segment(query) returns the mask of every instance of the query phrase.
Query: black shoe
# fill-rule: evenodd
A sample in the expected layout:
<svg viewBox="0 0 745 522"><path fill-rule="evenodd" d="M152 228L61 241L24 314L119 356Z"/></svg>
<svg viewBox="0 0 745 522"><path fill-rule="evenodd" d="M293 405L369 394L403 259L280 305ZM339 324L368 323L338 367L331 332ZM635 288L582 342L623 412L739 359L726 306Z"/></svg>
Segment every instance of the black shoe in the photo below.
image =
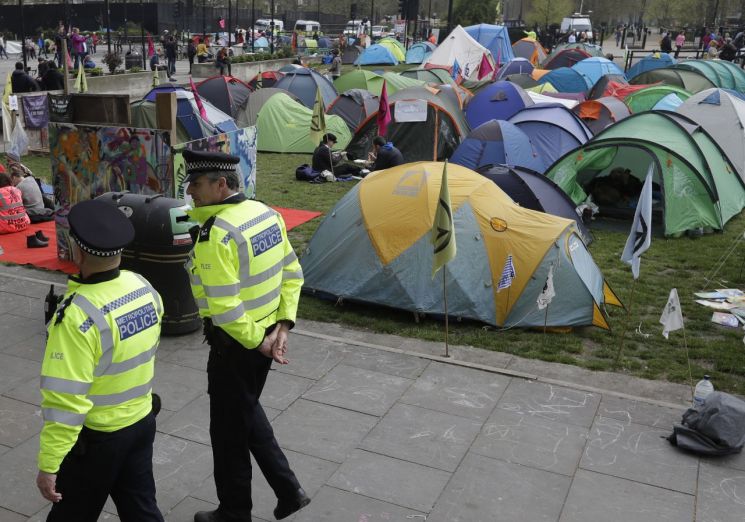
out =
<svg viewBox="0 0 745 522"><path fill-rule="evenodd" d="M194 516L194 522L222 522L226 520L220 515L218 510L214 510L212 511L203 511L197 512Z"/></svg>
<svg viewBox="0 0 745 522"><path fill-rule="evenodd" d="M48 246L48 242L46 242L39 240L40 239L35 236L37 235L31 235L27 236L27 248L43 248Z"/></svg>
<svg viewBox="0 0 745 522"><path fill-rule="evenodd" d="M295 497L291 499L285 500L280 499L273 513L277 520L281 520L298 511L309 504L311 500L302 488L299 488L296 493Z"/></svg>
<svg viewBox="0 0 745 522"><path fill-rule="evenodd" d="M35 237L39 239L40 241L49 243L49 238L43 234L44 233L40 230L35 233Z"/></svg>

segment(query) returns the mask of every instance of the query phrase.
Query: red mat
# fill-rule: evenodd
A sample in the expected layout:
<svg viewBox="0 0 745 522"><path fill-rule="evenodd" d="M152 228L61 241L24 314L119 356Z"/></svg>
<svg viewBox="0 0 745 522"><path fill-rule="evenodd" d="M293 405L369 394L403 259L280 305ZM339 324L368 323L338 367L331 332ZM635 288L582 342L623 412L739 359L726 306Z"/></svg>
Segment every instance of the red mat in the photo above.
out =
<svg viewBox="0 0 745 522"><path fill-rule="evenodd" d="M57 259L57 249L55 225L53 220L45 223L31 224L27 230L11 234L0 235L0 245L4 252L0 257L0 262L23 265L28 264L38 268L61 271L68 274L77 274L77 267L71 262ZM317 217L322 213L317 212L276 207L272 207L280 212L285 222L288 231L297 226ZM26 237L40 229L50 239L48 247L42 248L26 248Z"/></svg>

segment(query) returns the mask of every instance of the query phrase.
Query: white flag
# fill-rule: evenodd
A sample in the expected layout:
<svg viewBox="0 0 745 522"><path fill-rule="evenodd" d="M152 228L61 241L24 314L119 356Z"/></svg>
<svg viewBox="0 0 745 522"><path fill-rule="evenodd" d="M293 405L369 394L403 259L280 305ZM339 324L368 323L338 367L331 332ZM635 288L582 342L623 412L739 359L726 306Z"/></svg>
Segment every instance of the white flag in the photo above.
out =
<svg viewBox="0 0 745 522"><path fill-rule="evenodd" d="M628 238L622 255L621 260L631 265L634 279L639 278L640 257L649 247L651 243L652 221L652 181L654 169L654 164L650 164L648 171L637 205L631 232Z"/></svg>
<svg viewBox="0 0 745 522"><path fill-rule="evenodd" d="M551 265L548 274L546 282L542 291L537 300L538 308L540 310L547 308L550 303L555 295L553 280L553 265Z"/></svg>
<svg viewBox="0 0 745 522"><path fill-rule="evenodd" d="M673 288L670 292L669 297L662 314L659 322L663 325L663 335L667 340L669 332L681 329L684 327L682 312L678 296L677 289Z"/></svg>

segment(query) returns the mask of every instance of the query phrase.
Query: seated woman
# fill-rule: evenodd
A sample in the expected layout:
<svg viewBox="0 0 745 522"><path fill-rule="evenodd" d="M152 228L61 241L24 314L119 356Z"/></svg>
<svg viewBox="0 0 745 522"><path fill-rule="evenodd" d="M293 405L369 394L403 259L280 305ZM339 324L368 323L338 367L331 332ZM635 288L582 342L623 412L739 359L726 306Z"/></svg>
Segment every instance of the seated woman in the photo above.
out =
<svg viewBox="0 0 745 522"><path fill-rule="evenodd" d="M86 55L84 59L83 66L86 69L91 69L96 67L96 63L93 61L92 56L88 54L89 55Z"/></svg>
<svg viewBox="0 0 745 522"><path fill-rule="evenodd" d="M196 54L198 63L202 63L206 62L210 58L207 46L204 39L200 39L197 47Z"/></svg>
<svg viewBox="0 0 745 522"><path fill-rule="evenodd" d="M53 220L53 210L50 205L45 202L38 182L29 169L9 154L8 157L8 163L12 185L18 189L22 195L22 201L31 223L35 223Z"/></svg>
<svg viewBox="0 0 745 522"><path fill-rule="evenodd" d="M29 227L30 221L22 202L22 195L21 191L12 185L10 176L6 173L4 167L0 173L0 234L7 234L22 231Z"/></svg>

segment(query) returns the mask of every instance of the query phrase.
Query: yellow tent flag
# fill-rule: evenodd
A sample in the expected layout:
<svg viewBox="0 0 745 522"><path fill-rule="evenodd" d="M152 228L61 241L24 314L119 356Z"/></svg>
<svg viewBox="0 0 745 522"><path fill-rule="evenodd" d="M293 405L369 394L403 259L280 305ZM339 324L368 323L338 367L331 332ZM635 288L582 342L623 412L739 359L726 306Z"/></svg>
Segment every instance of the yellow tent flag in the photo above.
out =
<svg viewBox="0 0 745 522"><path fill-rule="evenodd" d="M9 97L12 93L12 85L11 72L8 72L6 79L5 87L4 90L3 95L2 102L7 105L9 102Z"/></svg>
<svg viewBox="0 0 745 522"><path fill-rule="evenodd" d="M437 271L456 256L456 243L453 217L448 186L447 169L447 159L444 164L440 192L432 229L431 241L434 247L433 252L433 258L432 277L433 279Z"/></svg>
<svg viewBox="0 0 745 522"><path fill-rule="evenodd" d="M83 61L79 62L78 73L75 83L75 87L79 93L84 93L88 90L87 86L87 82L82 62Z"/></svg>
<svg viewBox="0 0 745 522"><path fill-rule="evenodd" d="M317 144L321 141L322 136L326 133L325 113L323 100L321 96L320 89L317 89L315 102L314 103L310 129L310 137L312 143Z"/></svg>
<svg viewBox="0 0 745 522"><path fill-rule="evenodd" d="M155 87L159 86L160 85L160 81L159 76L157 69L153 72L152 86Z"/></svg>

